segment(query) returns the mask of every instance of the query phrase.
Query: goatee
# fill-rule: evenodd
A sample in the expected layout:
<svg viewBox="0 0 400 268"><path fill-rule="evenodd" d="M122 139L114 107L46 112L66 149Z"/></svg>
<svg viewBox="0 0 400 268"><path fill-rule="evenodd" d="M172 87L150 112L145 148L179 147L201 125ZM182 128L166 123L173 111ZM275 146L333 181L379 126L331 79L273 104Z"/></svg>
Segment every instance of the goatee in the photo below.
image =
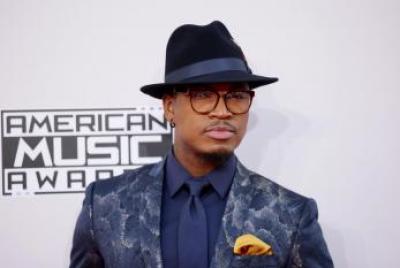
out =
<svg viewBox="0 0 400 268"><path fill-rule="evenodd" d="M209 163L211 163L216 167L223 165L233 154L233 152L229 152L223 151L224 152L220 152L202 153L200 156L203 161Z"/></svg>

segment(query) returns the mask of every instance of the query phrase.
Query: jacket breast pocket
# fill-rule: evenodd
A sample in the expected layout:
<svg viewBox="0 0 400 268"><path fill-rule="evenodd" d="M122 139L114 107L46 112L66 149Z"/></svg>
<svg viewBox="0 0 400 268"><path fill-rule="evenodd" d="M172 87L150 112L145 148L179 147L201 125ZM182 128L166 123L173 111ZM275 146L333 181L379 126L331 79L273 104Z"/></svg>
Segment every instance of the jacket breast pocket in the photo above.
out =
<svg viewBox="0 0 400 268"><path fill-rule="evenodd" d="M277 256L271 255L263 255L259 256L255 255L245 255L243 256L234 256L232 261L230 267L235 268L241 267L252 268L259 268L263 267L272 268L279 268L279 260Z"/></svg>

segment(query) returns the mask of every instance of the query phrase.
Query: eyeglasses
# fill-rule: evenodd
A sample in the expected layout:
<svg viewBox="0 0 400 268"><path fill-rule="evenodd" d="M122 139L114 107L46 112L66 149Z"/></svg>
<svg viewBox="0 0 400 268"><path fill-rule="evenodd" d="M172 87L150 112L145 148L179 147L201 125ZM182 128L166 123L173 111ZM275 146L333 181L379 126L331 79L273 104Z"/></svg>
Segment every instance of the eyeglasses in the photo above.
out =
<svg viewBox="0 0 400 268"><path fill-rule="evenodd" d="M191 106L194 111L200 114L207 114L214 110L218 104L220 97L222 97L224 101L226 109L233 114L237 115L240 114L244 114L248 112L252 102L254 95L254 91L242 89L233 90L223 95L221 95L216 91L210 88L203 86L196 86L194 87L187 87L184 89L175 89L175 92L181 92L189 95L190 99Z"/></svg>

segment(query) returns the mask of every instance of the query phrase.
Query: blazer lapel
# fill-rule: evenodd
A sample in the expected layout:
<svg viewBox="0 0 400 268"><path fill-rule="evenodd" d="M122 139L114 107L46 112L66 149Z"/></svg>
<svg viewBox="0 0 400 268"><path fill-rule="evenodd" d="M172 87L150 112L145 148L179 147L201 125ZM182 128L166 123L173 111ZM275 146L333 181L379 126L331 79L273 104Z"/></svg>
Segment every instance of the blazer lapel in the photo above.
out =
<svg viewBox="0 0 400 268"><path fill-rule="evenodd" d="M216 244L214 254L211 260L210 268L226 268L230 266L234 256L233 249L236 238L241 235L250 204L252 195L254 188L250 186L250 182L249 178L250 172L238 161L232 185L229 194ZM142 198L143 209L141 211L142 223L142 251L145 267L154 267L163 268L161 253L160 232L161 212L162 190L164 178L164 169L165 159L154 166L148 172L140 174L137 178L140 182L143 193Z"/></svg>
<svg viewBox="0 0 400 268"><path fill-rule="evenodd" d="M159 162L148 171L148 173L144 173L136 179L143 181L142 194L142 201L143 207L140 208L142 221L142 238L141 243L144 262L144 267L153 267L162 268L161 246L160 241L160 224L162 193L162 186L164 179L164 170L165 158L164 161Z"/></svg>
<svg viewBox="0 0 400 268"><path fill-rule="evenodd" d="M223 217L222 216L221 226L215 248L214 254L211 261L210 268L221 268L230 267L233 257L233 249L236 238L241 235L241 234L251 200L253 187L249 187L250 182L249 177L250 173L238 160L236 170L231 188L226 205Z"/></svg>

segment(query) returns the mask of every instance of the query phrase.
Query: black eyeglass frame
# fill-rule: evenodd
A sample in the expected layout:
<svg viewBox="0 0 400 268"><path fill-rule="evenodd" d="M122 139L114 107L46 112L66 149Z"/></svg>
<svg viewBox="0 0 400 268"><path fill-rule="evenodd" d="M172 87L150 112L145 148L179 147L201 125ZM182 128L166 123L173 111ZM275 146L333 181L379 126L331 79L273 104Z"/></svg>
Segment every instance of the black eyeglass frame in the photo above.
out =
<svg viewBox="0 0 400 268"><path fill-rule="evenodd" d="M252 90L232 90L223 95L221 95L215 90L211 88L207 88L207 92L208 91L212 92L218 96L218 97L213 107L207 111L203 112L200 112L194 108L192 100L192 94L190 93L199 89L195 89L190 87L180 88L174 88L173 90L173 94L180 93L186 94L189 95L191 107L196 113L206 115L204 114L208 114L214 110L217 106L221 97L223 97L225 108L231 113L235 115L240 115L248 113L252 104L253 99L256 93ZM245 92L245 93L250 95L250 101L248 107L245 112L238 113L231 111L228 106L226 101L227 97L230 93L234 93L235 92Z"/></svg>

